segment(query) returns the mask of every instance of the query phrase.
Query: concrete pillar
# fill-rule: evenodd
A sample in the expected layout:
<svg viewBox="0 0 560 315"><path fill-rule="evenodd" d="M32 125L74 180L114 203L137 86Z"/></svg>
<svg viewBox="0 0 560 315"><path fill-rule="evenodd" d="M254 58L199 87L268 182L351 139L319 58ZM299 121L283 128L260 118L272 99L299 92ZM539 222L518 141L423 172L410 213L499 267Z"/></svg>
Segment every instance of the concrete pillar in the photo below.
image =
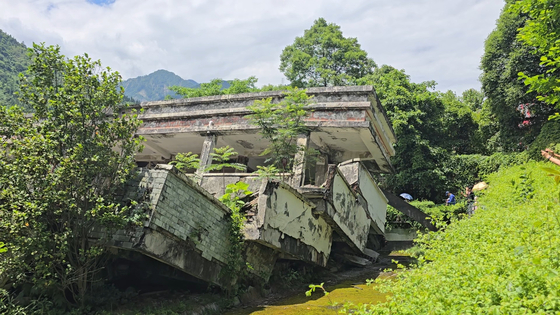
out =
<svg viewBox="0 0 560 315"><path fill-rule="evenodd" d="M326 177L328 166L328 156L326 155L321 155L317 157L317 159L315 171L315 184L316 186L320 186L326 181Z"/></svg>
<svg viewBox="0 0 560 315"><path fill-rule="evenodd" d="M196 176L200 179L198 179L198 184L202 184L202 175L204 174L204 170L210 165L212 164L212 157L211 153L213 153L214 148L216 144L217 138L215 134L210 134L212 135L207 135L204 141L202 149L200 156L200 166L196 172Z"/></svg>
<svg viewBox="0 0 560 315"><path fill-rule="evenodd" d="M305 178L305 171L306 153L308 149L309 141L310 136L307 134L303 134L298 136L296 143L298 150L294 158L293 170L292 187L296 188L300 187L304 184Z"/></svg>

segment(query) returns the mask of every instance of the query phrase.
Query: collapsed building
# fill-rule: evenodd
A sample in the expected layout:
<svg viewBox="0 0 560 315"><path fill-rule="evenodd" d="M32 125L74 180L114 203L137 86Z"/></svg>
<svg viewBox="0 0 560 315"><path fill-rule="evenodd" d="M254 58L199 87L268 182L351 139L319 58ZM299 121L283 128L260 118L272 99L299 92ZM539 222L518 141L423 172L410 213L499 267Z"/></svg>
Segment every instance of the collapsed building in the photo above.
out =
<svg viewBox="0 0 560 315"><path fill-rule="evenodd" d="M282 180L260 179L255 172L258 166L265 165L265 158L261 154L269 144L260 136L258 127L250 124L246 116L252 113L247 107L257 100L271 97L273 102L280 102L284 96L281 91L239 94L141 103L138 107L144 111L139 115L143 122L137 133L146 139L144 150L135 157L142 167L129 192L131 198L144 197L150 208L144 225L134 230L120 232L112 238L114 247L132 256L152 259L167 266L167 273L177 278L220 286L226 285L220 273L227 264L229 245L230 210L217 199L224 193L226 185L240 181L247 183L254 194L246 210L244 257L255 275L267 280L278 259L298 260L324 268L334 258L357 262L375 260L384 239L388 199L374 179L375 174L392 172L390 157L395 154L393 146L397 138L372 86L309 88L306 93L313 96L313 102L307 106L308 114L304 120L309 132L298 137L298 146L315 149L320 154L310 161L306 156L307 149L296 153L293 171L282 175ZM244 165L245 171L226 169L220 173L204 173L204 169L212 163L212 152L215 147L231 146L238 154L236 162ZM196 174L185 174L168 164L177 153L196 152L202 161Z"/></svg>

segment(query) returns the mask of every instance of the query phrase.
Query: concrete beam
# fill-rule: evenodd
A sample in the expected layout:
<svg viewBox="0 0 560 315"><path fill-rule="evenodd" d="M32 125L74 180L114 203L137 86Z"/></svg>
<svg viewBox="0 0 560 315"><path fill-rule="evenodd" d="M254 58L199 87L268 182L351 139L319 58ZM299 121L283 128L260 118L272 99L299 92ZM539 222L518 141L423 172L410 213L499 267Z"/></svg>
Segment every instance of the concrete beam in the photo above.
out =
<svg viewBox="0 0 560 315"><path fill-rule="evenodd" d="M428 215L427 215L419 209L413 206L406 202L401 198L385 189L382 189L383 194L385 195L388 200L388 204L401 212L410 218L418 222L429 230L434 231L439 230L431 222Z"/></svg>
<svg viewBox="0 0 560 315"><path fill-rule="evenodd" d="M200 179L199 184L202 179L202 174L204 174L206 168L212 164L212 156L211 154L216 146L217 138L215 134L207 135L204 141L203 146L200 157L200 162L199 169L195 172Z"/></svg>
<svg viewBox="0 0 560 315"><path fill-rule="evenodd" d="M292 187L296 188L303 186L305 178L306 155L309 145L309 138L310 138L309 134L303 134L298 136L296 143L298 150L294 158L293 170Z"/></svg>
<svg viewBox="0 0 560 315"><path fill-rule="evenodd" d="M328 156L326 155L320 155L317 159L315 170L315 185L317 186L321 186L326 180L327 171L328 167Z"/></svg>

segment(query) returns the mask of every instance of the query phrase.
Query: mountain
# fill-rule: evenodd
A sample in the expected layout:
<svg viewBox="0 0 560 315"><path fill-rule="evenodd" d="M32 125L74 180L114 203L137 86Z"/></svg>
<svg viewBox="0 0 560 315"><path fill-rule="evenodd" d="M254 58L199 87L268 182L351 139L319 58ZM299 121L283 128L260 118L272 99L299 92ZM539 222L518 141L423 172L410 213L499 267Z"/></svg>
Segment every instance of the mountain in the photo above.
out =
<svg viewBox="0 0 560 315"><path fill-rule="evenodd" d="M192 80L185 80L170 71L162 70L158 70L150 74L125 80L121 83L125 90L125 95L139 101L148 101L163 100L168 94L172 97L177 97L176 94L168 89L171 86L180 86L192 88L198 88L199 84Z"/></svg>
<svg viewBox="0 0 560 315"><path fill-rule="evenodd" d="M19 103L16 96L13 93L19 90L18 83L18 77L19 73L25 71L30 63L30 59L27 55L27 48L24 43L19 43L15 38L0 30L0 105L13 105Z"/></svg>

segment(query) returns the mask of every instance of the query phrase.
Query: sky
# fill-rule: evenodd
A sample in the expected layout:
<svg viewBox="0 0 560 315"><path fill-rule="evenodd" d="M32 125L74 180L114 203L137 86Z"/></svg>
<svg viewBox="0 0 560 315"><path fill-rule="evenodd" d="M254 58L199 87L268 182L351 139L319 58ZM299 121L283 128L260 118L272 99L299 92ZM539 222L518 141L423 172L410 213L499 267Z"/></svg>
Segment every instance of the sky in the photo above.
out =
<svg viewBox="0 0 560 315"><path fill-rule="evenodd" d="M216 78L229 79L256 76L259 80L257 85L289 83L278 69L282 50L289 45L320 17L340 26L344 36L357 38L361 46L378 65L387 64L399 69L404 69L414 82L435 80L440 91L453 90L459 94L470 88L480 89L480 60L484 50L484 41L492 30L504 4L503 0L229 0L155 0L149 1L127 0L0 0L0 29L29 46L34 42L44 42L50 45L59 45L66 57L85 53L122 74L123 79L145 75L160 69L171 71L185 79L206 82Z"/></svg>

